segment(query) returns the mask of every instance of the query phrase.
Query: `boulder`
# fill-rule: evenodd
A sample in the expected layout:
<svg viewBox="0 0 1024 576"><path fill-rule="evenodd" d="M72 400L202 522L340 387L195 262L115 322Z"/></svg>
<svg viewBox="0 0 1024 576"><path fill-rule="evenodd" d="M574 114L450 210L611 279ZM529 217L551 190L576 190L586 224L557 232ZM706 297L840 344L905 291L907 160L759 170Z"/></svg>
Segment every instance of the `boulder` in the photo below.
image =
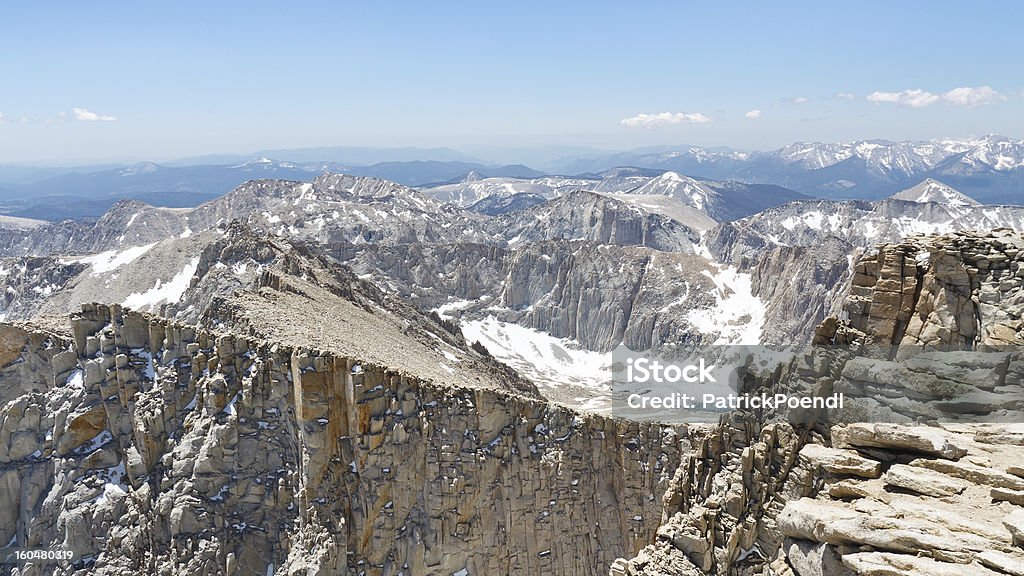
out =
<svg viewBox="0 0 1024 576"><path fill-rule="evenodd" d="M1003 518L1002 523L1011 535L1016 546L1024 548L1024 509L1018 509Z"/></svg>
<svg viewBox="0 0 1024 576"><path fill-rule="evenodd" d="M1024 556L1007 554L996 550L987 550L978 554L978 558L982 565L1012 576L1024 576Z"/></svg>
<svg viewBox="0 0 1024 576"><path fill-rule="evenodd" d="M843 565L841 558L835 547L831 545L799 540L787 539L784 544L784 549L787 560L797 576L853 576L853 572Z"/></svg>

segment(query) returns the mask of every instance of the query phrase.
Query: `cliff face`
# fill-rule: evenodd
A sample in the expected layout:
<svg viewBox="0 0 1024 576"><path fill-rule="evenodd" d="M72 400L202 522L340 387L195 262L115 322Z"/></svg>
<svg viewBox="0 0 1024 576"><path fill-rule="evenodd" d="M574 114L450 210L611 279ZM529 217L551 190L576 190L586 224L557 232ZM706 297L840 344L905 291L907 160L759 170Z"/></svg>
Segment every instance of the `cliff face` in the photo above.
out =
<svg viewBox="0 0 1024 576"><path fill-rule="evenodd" d="M546 332L557 338L571 338L590 350L611 351L622 342L633 349L647 349L697 332L686 314L692 310L705 310L717 304L715 275L720 271L704 259L691 254L660 252L637 246L608 246L585 241L551 240L510 248L466 244L453 246L425 246L421 245L375 246L340 245L332 247L331 254L360 274L369 274L390 289L417 302L423 308L437 308L452 300L468 300L456 314L467 320L493 315L502 321L512 322Z"/></svg>
<svg viewBox="0 0 1024 576"><path fill-rule="evenodd" d="M495 231L507 238L510 244L551 239L581 239L608 245L631 246L643 246L663 251L693 253L695 244L699 241L699 233L679 221L657 213L651 213L623 201L592 192L574 191L561 197L520 212L507 214L497 219L492 225Z"/></svg>
<svg viewBox="0 0 1024 576"><path fill-rule="evenodd" d="M844 241L830 237L813 246L783 246L767 249L756 259L742 261L740 270L750 271L753 293L766 303L766 314L762 342L773 344L804 344L827 315L838 312L852 273L850 265L858 251Z"/></svg>
<svg viewBox="0 0 1024 576"><path fill-rule="evenodd" d="M73 319L71 336L3 325L0 331L0 376L4 402L0 422L0 538L25 546L68 546L75 549L89 573L216 574L452 574L464 569L470 573L604 574L617 556L632 554L653 537L661 518L661 498L692 441L688 430L587 415L501 390L467 388L418 378L331 352L206 331L114 307L88 306Z"/></svg>

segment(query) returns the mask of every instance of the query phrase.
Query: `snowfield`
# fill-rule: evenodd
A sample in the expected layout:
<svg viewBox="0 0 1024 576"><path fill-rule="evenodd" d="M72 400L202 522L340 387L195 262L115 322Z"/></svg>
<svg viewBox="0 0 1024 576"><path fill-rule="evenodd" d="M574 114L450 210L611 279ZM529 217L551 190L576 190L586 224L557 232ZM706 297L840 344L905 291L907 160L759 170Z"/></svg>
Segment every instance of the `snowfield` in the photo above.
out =
<svg viewBox="0 0 1024 576"><path fill-rule="evenodd" d="M553 396L574 402L578 408L593 410L607 402L611 380L611 354L586 350L573 340L556 338L544 332L514 324L500 321L493 316L488 316L484 320L462 321L461 328L468 342L480 341L490 353L542 387L554 392ZM565 386L575 390L580 388L587 394L575 394L568 398L564 398Z"/></svg>

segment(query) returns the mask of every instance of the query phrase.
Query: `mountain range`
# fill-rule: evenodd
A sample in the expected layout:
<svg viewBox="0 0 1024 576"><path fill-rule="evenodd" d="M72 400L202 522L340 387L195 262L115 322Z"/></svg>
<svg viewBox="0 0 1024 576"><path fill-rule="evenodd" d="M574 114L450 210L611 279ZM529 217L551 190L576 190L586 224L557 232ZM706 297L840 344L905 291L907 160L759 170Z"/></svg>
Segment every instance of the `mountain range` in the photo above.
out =
<svg viewBox="0 0 1024 576"><path fill-rule="evenodd" d="M770 152L750 152L692 146L651 148L612 153L561 148L550 150L577 154L543 162L544 172L519 164L492 164L449 149L371 149L344 147L267 151L271 154L246 157L234 155L207 156L161 164L147 162L130 165L65 168L17 166L0 166L0 214L56 221L67 218L100 217L116 200L130 198L166 207L191 207L216 197L247 180L260 177L310 181L323 172L339 172L386 179L410 186L433 187L435 198L465 204L470 197L484 198L483 185L550 197L549 188L584 187L593 181L606 180L612 170L650 175L671 172L698 179L781 186L805 195L824 198L877 200L914 186L929 177L944 182L986 204L1016 204L1024 197L1024 141L998 136L972 139L905 142L867 140L844 143L795 143ZM457 186L473 180L490 180L475 186ZM622 190L628 186L625 181L613 184Z"/></svg>
<svg viewBox="0 0 1024 576"><path fill-rule="evenodd" d="M700 337L723 343L808 342L814 327L837 308L856 262L872 245L918 234L1004 227L1024 230L1024 207L986 205L932 178L884 200L830 200L808 197L778 186L698 179L656 169L616 168L588 177L488 178L476 173L456 182L417 189L379 178L324 173L310 182L258 178L195 208L156 207L137 200L120 200L98 219L52 223L8 217L0 222L0 261L8 288L0 312L11 319L63 313L80 301L103 296L155 311L174 303L185 321L199 318L208 305L184 298L205 247L235 222L261 234L319 248L329 258L424 310L439 310L491 346L499 358L530 373L543 387L582 398L593 383L584 372L578 382L555 367L538 372L522 340L579 349L580 353L604 353L621 344L647 349Z"/></svg>
<svg viewBox="0 0 1024 576"><path fill-rule="evenodd" d="M419 185L446 181L474 172L497 176L532 177L540 174L524 166L489 166L459 161L427 161L385 162L367 166L345 165L332 162L300 163L274 160L262 156L237 164L209 165L170 165L148 162L95 171L84 168L23 183L4 185L0 191L0 212L15 216L55 221L78 218L92 218L100 216L120 199L135 199L157 206L173 207L193 207L222 195L226 191L252 179L265 178L310 181L323 172L343 172L356 175L380 177L409 185Z"/></svg>

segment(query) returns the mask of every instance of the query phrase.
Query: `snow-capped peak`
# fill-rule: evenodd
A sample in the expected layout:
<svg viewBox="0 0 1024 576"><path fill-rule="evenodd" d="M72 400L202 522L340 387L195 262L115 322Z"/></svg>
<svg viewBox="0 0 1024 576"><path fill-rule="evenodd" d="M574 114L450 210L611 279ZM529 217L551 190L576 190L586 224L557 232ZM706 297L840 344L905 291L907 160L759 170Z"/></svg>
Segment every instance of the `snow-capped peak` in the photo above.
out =
<svg viewBox="0 0 1024 576"><path fill-rule="evenodd" d="M953 206L977 206L982 204L952 187L933 179L929 178L918 184L891 197L894 199L922 203L938 203Z"/></svg>
<svg viewBox="0 0 1024 576"><path fill-rule="evenodd" d="M715 192L694 179L669 170L658 177L650 179L647 183L631 192L634 195L654 195L667 196L679 200L700 210L704 210L707 206Z"/></svg>

